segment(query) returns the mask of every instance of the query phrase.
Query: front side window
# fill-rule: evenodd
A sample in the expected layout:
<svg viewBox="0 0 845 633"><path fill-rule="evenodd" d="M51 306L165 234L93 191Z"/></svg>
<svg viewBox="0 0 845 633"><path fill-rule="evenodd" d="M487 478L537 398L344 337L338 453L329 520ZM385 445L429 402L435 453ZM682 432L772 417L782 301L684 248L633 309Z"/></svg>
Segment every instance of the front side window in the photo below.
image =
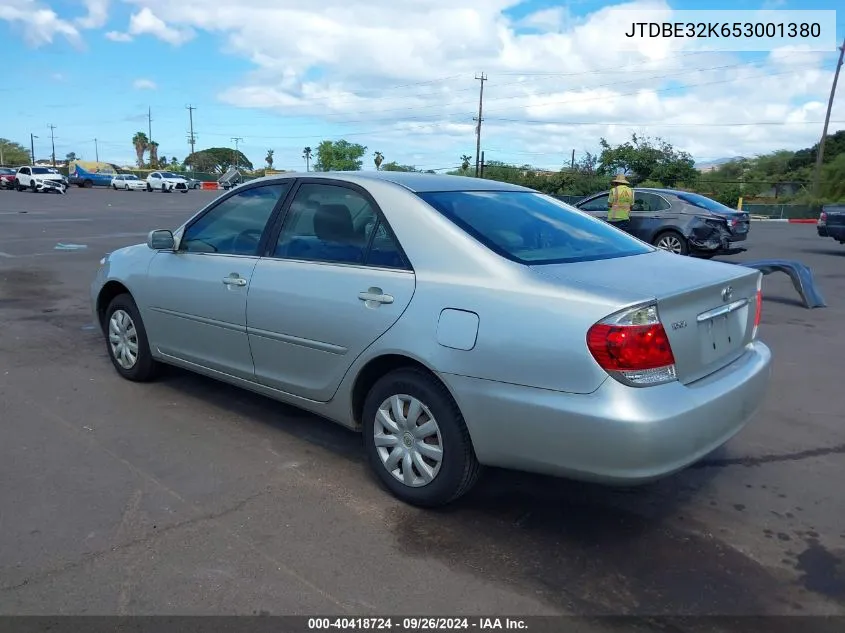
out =
<svg viewBox="0 0 845 633"><path fill-rule="evenodd" d="M580 204L579 208L584 211L608 211L608 206L609 194L604 194L593 199L585 203Z"/></svg>
<svg viewBox="0 0 845 633"><path fill-rule="evenodd" d="M419 197L484 245L505 258L525 264L550 264L608 259L648 253L655 249L597 219L588 216L574 208L549 196L532 192L490 191L420 193Z"/></svg>
<svg viewBox="0 0 845 633"><path fill-rule="evenodd" d="M358 192L348 187L313 183L301 185L294 197L274 251L274 257L312 261L351 264L363 264L391 268L404 268L404 261L393 237L368 200Z"/></svg>
<svg viewBox="0 0 845 633"><path fill-rule="evenodd" d="M181 240L179 250L183 252L240 255L254 256L258 254L259 243L268 221L276 205L290 187L290 183L277 183L251 188L225 199L187 227Z"/></svg>

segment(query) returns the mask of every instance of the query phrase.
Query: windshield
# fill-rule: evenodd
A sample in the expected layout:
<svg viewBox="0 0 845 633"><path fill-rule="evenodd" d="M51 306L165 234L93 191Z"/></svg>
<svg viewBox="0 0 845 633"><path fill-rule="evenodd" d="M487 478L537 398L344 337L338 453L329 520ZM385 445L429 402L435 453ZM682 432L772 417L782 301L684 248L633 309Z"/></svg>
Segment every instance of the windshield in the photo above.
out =
<svg viewBox="0 0 845 633"><path fill-rule="evenodd" d="M161 176L164 178L180 178L180 176L176 174L169 172L161 172Z"/></svg>
<svg viewBox="0 0 845 633"><path fill-rule="evenodd" d="M17 172L14 169L10 168L0 168L0 174L13 174Z"/></svg>
<svg viewBox="0 0 845 633"><path fill-rule="evenodd" d="M720 203L699 194L689 193L679 193L676 194L678 198L694 206L719 213L737 213L737 211Z"/></svg>
<svg viewBox="0 0 845 633"><path fill-rule="evenodd" d="M44 167L33 167L32 169L32 173L35 174L40 174L57 173L55 170L46 168Z"/></svg>
<svg viewBox="0 0 845 633"><path fill-rule="evenodd" d="M125 180L138 180L138 177L134 175L125 175L121 177Z"/></svg>
<svg viewBox="0 0 845 633"><path fill-rule="evenodd" d="M542 194L530 192L464 191L423 193L418 196L491 250L508 259L525 264L550 264L608 259L648 253L652 248L627 234L562 202Z"/></svg>

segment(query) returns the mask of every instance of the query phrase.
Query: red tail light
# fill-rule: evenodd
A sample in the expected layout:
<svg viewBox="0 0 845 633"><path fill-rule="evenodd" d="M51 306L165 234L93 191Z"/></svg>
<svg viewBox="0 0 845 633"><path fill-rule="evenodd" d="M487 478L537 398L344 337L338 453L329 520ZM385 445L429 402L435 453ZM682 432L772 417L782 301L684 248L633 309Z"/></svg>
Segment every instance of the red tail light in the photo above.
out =
<svg viewBox="0 0 845 633"><path fill-rule="evenodd" d="M612 316L592 326L587 333L587 346L595 360L602 368L613 376L632 386L641 386L652 385L675 380L675 360L668 337L657 316L656 306L645 306L626 311Z"/></svg>
<svg viewBox="0 0 845 633"><path fill-rule="evenodd" d="M760 323L761 323L762 309L762 274L758 276L757 285L755 307L755 312L754 323L752 333L752 339L756 338Z"/></svg>

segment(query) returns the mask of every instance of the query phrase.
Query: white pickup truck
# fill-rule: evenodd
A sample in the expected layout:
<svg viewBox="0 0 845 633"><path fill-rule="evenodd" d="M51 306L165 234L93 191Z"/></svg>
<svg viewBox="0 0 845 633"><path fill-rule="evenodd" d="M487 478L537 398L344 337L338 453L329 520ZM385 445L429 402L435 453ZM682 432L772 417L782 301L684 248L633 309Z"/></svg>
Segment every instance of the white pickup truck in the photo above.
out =
<svg viewBox="0 0 845 633"><path fill-rule="evenodd" d="M15 176L15 187L19 191L23 191L29 188L34 192L55 191L62 193L66 193L68 186L68 181L56 168L37 166L25 166L19 168Z"/></svg>

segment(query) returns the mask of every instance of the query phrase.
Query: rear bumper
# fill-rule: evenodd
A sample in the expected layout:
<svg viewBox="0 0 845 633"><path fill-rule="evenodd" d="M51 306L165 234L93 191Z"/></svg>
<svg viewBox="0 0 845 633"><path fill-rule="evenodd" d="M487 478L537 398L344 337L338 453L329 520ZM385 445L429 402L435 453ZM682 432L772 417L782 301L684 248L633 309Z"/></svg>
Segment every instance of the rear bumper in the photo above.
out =
<svg viewBox="0 0 845 633"><path fill-rule="evenodd" d="M749 345L745 354L728 366L705 378L688 385L676 383L644 388L629 388L609 378L593 394L577 395L452 375L442 376L453 392L464 415L479 461L486 465L618 485L635 485L661 478L687 467L722 445L740 431L761 405L769 384L772 354L764 343L757 341Z"/></svg>
<svg viewBox="0 0 845 633"><path fill-rule="evenodd" d="M832 238L838 241L842 241L845 240L845 225L824 225L818 226L817 224L817 231L819 236Z"/></svg>

